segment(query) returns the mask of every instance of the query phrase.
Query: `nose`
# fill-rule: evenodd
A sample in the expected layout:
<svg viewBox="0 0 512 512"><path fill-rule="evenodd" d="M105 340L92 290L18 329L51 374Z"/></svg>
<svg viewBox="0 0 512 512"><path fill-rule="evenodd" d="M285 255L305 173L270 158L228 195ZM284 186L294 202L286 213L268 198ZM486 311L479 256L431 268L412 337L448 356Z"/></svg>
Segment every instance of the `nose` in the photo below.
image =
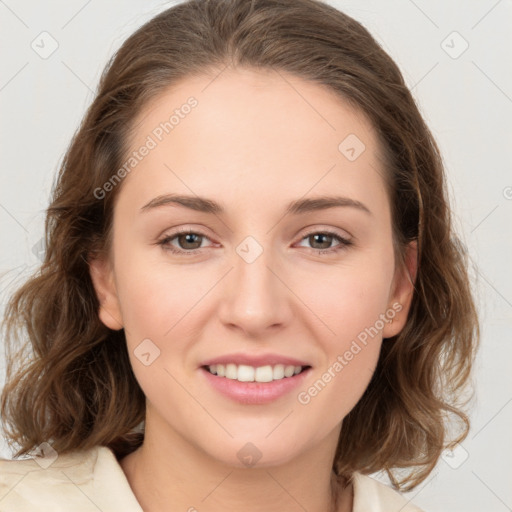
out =
<svg viewBox="0 0 512 512"><path fill-rule="evenodd" d="M269 332L282 328L289 323L292 317L292 306L290 301L293 295L286 285L286 280L283 269L272 255L272 250L264 250L254 259L246 257L243 251L234 255L233 262L234 267L225 280L221 291L222 297L219 309L219 317L223 324L231 329L237 329L241 331L248 337L262 337Z"/></svg>

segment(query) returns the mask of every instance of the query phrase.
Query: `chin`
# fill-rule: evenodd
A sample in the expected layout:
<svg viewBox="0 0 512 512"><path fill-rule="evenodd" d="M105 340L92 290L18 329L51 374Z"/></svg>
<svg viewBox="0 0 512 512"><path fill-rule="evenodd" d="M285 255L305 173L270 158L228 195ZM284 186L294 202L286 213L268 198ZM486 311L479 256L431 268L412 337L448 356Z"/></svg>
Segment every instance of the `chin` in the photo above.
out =
<svg viewBox="0 0 512 512"><path fill-rule="evenodd" d="M255 468L259 469L280 466L288 463L300 454L292 450L292 447L296 447L296 443L292 442L287 438L287 445L280 439L276 438L274 442L264 438L250 441L250 437L246 436L243 441L237 440L233 440L224 449L219 445L221 449L221 453L211 453L211 456L220 462L233 467L246 469ZM226 454L232 454L235 456L226 457Z"/></svg>

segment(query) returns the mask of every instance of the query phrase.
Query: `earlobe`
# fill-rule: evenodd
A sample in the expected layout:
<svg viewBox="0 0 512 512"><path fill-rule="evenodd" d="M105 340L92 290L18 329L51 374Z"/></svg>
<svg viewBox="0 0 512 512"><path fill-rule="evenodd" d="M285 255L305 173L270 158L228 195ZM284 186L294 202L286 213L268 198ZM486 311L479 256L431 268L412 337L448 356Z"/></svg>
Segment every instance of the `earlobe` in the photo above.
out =
<svg viewBox="0 0 512 512"><path fill-rule="evenodd" d="M414 286L416 281L418 260L418 253L417 242L414 241L409 243L406 249L404 259L404 264L398 269L394 276L392 292L389 302L388 307L390 311L394 311L393 321L386 324L383 330L383 338L389 338L398 335L405 325L412 300L414 292Z"/></svg>
<svg viewBox="0 0 512 512"><path fill-rule="evenodd" d="M98 300L100 304L98 314L99 318L104 325L113 330L119 330L123 328L122 317L113 276L113 271L109 259L105 257L90 257L88 261L91 278Z"/></svg>

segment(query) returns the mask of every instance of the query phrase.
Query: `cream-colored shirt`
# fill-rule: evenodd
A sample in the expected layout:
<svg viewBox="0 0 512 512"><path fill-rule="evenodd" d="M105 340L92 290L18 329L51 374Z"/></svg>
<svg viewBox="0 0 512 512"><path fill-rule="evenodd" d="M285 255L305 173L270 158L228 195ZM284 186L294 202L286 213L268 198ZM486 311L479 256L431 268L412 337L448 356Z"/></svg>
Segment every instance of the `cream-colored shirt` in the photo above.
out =
<svg viewBox="0 0 512 512"><path fill-rule="evenodd" d="M54 460L40 458L38 463L35 458L14 460L0 459L0 512L143 512L114 453L108 447L98 446L92 449L60 455ZM421 512L421 510L408 502L404 497L389 487L366 475L355 473L353 482L354 492L353 512ZM189 510L194 510L194 503ZM197 511L202 508L198 504Z"/></svg>

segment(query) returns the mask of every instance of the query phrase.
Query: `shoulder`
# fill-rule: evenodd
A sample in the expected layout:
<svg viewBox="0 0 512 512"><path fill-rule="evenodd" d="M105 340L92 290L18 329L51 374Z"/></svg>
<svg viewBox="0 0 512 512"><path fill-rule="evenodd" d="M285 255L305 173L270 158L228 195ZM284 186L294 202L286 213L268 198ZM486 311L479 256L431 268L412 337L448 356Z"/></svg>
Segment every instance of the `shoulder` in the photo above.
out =
<svg viewBox="0 0 512 512"><path fill-rule="evenodd" d="M421 509L414 505L402 495L390 487L366 475L357 472L352 475L352 480L354 492L353 508L353 512L423 512Z"/></svg>
<svg viewBox="0 0 512 512"><path fill-rule="evenodd" d="M97 446L88 450L78 451L51 456L12 460L0 459L0 512L36 512L43 511L62 512L72 510L77 512L123 510L127 512L143 512L132 492L127 480L113 452L107 447Z"/></svg>

